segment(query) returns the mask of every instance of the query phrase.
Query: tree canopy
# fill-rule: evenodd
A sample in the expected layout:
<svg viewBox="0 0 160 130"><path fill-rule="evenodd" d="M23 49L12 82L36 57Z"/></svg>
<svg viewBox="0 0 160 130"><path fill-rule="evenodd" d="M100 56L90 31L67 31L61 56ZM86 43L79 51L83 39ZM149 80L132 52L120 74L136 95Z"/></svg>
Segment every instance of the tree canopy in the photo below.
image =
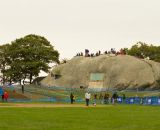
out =
<svg viewBox="0 0 160 130"><path fill-rule="evenodd" d="M4 72L5 72L4 75L11 80L16 81L24 80L27 78L31 79L30 80L30 84L32 82L33 76L37 77L41 69L42 70L46 72L48 72L49 68L49 63L53 63L54 62L58 63L59 61L59 54L50 43L47 39L41 36L31 34L21 38L17 39L7 46L7 51L5 51L6 61L8 67L7 68Z"/></svg>
<svg viewBox="0 0 160 130"><path fill-rule="evenodd" d="M147 57L151 60L153 60L157 62L160 62L160 46L155 46L151 44L152 45L149 45L145 43L141 42L138 42L129 49L127 51L128 54L134 56L141 58L147 58Z"/></svg>

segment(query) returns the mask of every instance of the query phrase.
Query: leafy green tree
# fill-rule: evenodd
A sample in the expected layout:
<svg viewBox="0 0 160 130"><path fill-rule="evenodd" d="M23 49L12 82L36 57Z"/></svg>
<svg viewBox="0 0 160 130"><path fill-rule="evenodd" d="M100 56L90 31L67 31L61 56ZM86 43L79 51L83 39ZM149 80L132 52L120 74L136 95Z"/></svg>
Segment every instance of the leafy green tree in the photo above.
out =
<svg viewBox="0 0 160 130"><path fill-rule="evenodd" d="M1 77L4 85L5 83L5 82L7 79L6 71L7 67L9 67L7 63L8 63L9 59L6 53L8 50L9 44L3 44L5 45L1 45L0 48L0 70L2 74L2 77Z"/></svg>
<svg viewBox="0 0 160 130"><path fill-rule="evenodd" d="M129 55L135 56L140 58L144 58L148 57L152 60L157 61L155 62L160 62L160 46L153 46L152 44L150 45L147 44L142 42L139 42L137 43L131 47L132 48L127 51Z"/></svg>
<svg viewBox="0 0 160 130"><path fill-rule="evenodd" d="M17 80L22 80L20 79L26 80L24 79L28 78L30 79L30 83L32 82L33 76L37 77L41 69L42 70L46 72L48 72L49 68L49 63L57 62L58 64L59 60L59 55L58 51L54 50L54 48L47 39L41 36L31 34L19 39L17 39L11 43L7 52L8 57L9 55L10 60L8 63L10 64L10 68L7 71L8 75L10 75L12 79Z"/></svg>

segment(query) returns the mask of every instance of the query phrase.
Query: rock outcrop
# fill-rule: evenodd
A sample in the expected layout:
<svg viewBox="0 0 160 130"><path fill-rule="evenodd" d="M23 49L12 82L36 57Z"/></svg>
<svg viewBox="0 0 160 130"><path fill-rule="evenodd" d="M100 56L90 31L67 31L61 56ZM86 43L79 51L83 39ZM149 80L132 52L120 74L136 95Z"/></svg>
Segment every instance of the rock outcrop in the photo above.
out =
<svg viewBox="0 0 160 130"><path fill-rule="evenodd" d="M150 60L139 59L135 57L127 55L120 55L116 56L112 55L100 55L102 56L92 57L75 57L66 63L58 66L53 69L51 74L48 75L41 83L45 85L54 86L73 87L88 86L90 81L90 74L93 73L102 73L104 74L103 87L117 89L121 90L124 89L159 89L160 87L160 63L155 62Z"/></svg>

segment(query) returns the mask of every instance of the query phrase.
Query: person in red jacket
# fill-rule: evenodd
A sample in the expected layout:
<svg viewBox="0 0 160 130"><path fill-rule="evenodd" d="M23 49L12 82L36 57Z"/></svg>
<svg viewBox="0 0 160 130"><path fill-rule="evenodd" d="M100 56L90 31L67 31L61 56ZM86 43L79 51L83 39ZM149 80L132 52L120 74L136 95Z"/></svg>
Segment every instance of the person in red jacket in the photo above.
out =
<svg viewBox="0 0 160 130"><path fill-rule="evenodd" d="M7 102L9 96L8 92L5 91L4 94L4 100Z"/></svg>

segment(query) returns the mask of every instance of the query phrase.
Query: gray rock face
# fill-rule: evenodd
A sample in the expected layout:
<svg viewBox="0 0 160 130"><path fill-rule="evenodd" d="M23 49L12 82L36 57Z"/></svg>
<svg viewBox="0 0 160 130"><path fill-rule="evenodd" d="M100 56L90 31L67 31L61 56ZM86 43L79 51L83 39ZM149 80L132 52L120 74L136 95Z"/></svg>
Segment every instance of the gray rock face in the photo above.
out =
<svg viewBox="0 0 160 130"><path fill-rule="evenodd" d="M160 63L157 63L153 61L140 59L127 55L120 55L116 56L112 55L100 55L102 56L94 57L76 57L72 59L65 64L60 65L55 68L52 70L52 74L49 74L41 83L46 85L53 86L74 87L84 86L88 86L90 81L90 74L93 73L102 73L104 74L103 87L117 89L138 89L136 88L143 89L149 88L152 89L159 89L160 87ZM55 79L56 78L52 76L55 75L61 75L59 78Z"/></svg>

